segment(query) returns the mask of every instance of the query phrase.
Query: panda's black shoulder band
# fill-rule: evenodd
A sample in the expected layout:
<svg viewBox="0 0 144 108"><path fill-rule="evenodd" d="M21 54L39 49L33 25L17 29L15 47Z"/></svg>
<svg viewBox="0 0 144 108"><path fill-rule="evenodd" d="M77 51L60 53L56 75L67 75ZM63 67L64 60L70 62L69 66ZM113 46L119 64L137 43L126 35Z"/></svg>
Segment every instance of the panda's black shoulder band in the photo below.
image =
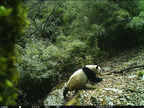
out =
<svg viewBox="0 0 144 108"><path fill-rule="evenodd" d="M93 83L95 81L96 77L96 76L95 72L84 66L82 69L86 76L87 76L88 80L92 81Z"/></svg>

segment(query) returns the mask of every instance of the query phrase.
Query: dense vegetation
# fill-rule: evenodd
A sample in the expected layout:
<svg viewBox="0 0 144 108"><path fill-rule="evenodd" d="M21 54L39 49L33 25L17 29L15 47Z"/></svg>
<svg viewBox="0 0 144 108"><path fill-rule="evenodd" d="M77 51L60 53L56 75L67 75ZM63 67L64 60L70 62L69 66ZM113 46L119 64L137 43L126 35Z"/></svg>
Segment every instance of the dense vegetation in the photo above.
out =
<svg viewBox="0 0 144 108"><path fill-rule="evenodd" d="M15 45L16 39L22 31L22 27L26 24L26 19L25 21L26 15L25 17L26 13L25 10L21 2L21 0L12 0L14 1L9 0L5 1L6 0L1 0L0 3L0 105L15 105L15 99L17 98L16 89L15 87L17 83L18 77L19 76L16 69L15 64L16 60L15 53Z"/></svg>
<svg viewBox="0 0 144 108"><path fill-rule="evenodd" d="M56 84L77 69L87 64L96 64L109 55L109 53L139 45L143 44L144 40L144 35L143 31L144 27L144 1L129 0L127 1L123 0L119 1L113 0L105 0L101 1L96 0L86 1L63 1L41 0L30 0L32 1L25 0L25 4L28 8L27 11L29 23L29 27L24 28L25 31L18 40L16 45L17 63L16 65L20 74L20 78L18 83L18 87L24 95L20 94L19 96L18 103L22 99L27 99L29 102L43 98L47 95ZM25 102L23 100L20 102ZM0 17L1 19L1 12Z"/></svg>

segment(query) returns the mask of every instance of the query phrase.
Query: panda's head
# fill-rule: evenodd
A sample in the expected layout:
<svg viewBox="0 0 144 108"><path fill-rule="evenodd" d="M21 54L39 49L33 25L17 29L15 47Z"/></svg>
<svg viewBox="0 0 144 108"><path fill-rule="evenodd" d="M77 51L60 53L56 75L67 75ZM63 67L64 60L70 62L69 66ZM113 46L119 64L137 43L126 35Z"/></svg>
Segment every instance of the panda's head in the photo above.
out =
<svg viewBox="0 0 144 108"><path fill-rule="evenodd" d="M100 78L102 70L101 70L100 66L96 65L87 65L85 66L95 72L96 76L96 78Z"/></svg>

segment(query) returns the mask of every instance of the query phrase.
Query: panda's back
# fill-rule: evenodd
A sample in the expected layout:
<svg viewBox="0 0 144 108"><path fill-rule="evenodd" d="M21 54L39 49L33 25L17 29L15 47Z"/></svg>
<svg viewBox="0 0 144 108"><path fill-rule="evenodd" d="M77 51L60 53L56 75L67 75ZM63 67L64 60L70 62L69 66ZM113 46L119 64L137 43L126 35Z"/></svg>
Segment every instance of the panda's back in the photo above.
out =
<svg viewBox="0 0 144 108"><path fill-rule="evenodd" d="M68 87L70 91L75 90L81 89L81 88L85 87L85 86L87 82L87 77L82 70L83 69L80 69L78 70L72 74L72 75L69 80L67 84L67 88Z"/></svg>

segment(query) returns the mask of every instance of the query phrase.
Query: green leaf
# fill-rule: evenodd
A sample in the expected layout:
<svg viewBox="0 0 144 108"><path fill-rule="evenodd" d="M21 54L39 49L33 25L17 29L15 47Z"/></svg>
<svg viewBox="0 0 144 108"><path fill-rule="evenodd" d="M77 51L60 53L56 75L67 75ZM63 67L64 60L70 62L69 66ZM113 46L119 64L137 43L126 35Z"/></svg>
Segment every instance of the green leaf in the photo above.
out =
<svg viewBox="0 0 144 108"><path fill-rule="evenodd" d="M1 98L0 96L0 103L3 99L2 96Z"/></svg>
<svg viewBox="0 0 144 108"><path fill-rule="evenodd" d="M5 81L8 86L11 87L13 86L13 83L10 81L6 79Z"/></svg>
<svg viewBox="0 0 144 108"><path fill-rule="evenodd" d="M138 71L137 74L137 76L143 76L144 75L144 71Z"/></svg>
<svg viewBox="0 0 144 108"><path fill-rule="evenodd" d="M12 11L12 9L10 8L8 9L3 6L0 6L0 17L8 16Z"/></svg>

